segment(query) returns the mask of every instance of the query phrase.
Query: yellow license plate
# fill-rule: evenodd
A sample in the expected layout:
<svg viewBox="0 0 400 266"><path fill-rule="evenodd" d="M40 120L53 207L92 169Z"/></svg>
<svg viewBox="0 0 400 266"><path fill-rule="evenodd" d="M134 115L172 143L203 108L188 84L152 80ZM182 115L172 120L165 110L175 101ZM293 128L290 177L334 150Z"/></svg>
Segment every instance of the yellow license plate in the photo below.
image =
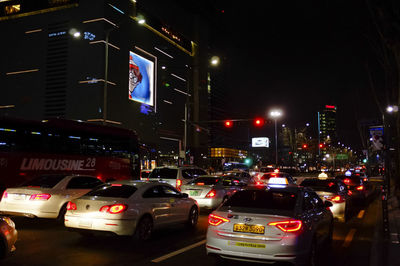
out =
<svg viewBox="0 0 400 266"><path fill-rule="evenodd" d="M244 247L253 248L264 248L267 246L264 244L251 243L243 242L229 241L228 244L234 246Z"/></svg>
<svg viewBox="0 0 400 266"><path fill-rule="evenodd" d="M256 225L238 224L234 224L233 231L236 232L254 233L257 234L264 234L265 230L265 226Z"/></svg>

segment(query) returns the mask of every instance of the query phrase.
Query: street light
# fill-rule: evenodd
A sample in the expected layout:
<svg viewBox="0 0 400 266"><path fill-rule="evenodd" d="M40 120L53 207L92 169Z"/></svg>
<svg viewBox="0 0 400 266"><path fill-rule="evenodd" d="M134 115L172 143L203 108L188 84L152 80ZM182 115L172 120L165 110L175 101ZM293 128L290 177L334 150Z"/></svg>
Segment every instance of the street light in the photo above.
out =
<svg viewBox="0 0 400 266"><path fill-rule="evenodd" d="M273 110L270 112L270 116L274 119L275 125L275 163L277 166L278 162L278 144L277 127L277 119L282 116L282 111L280 110Z"/></svg>

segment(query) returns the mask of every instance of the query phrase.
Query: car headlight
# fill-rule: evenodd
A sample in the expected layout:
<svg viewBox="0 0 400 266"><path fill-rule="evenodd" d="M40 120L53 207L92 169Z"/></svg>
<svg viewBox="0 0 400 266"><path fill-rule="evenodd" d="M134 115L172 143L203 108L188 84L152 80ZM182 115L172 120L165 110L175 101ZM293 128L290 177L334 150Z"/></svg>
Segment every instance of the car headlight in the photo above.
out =
<svg viewBox="0 0 400 266"><path fill-rule="evenodd" d="M6 217L2 217L1 219L5 221L10 227L15 228L15 223L10 219L12 218Z"/></svg>

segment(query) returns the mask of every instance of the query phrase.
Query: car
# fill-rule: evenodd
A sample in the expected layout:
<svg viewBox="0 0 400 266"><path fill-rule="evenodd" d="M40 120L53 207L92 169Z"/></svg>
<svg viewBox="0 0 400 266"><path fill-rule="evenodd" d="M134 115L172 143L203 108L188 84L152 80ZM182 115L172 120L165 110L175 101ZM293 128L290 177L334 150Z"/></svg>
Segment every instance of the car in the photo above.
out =
<svg viewBox="0 0 400 266"><path fill-rule="evenodd" d="M365 202L368 198L369 197L371 192L369 183L364 181L362 177L355 175L348 175L344 174L346 175L339 175L334 178L338 179L343 181L346 185L352 197L356 200L362 203L366 203Z"/></svg>
<svg viewBox="0 0 400 266"><path fill-rule="evenodd" d="M299 185L311 188L315 191L322 200L326 200L331 202L333 206L329 208L332 211L334 218L342 222L346 222L353 208L353 201L350 195L352 193L348 191L347 187L341 180L332 178L309 178L311 179L306 179Z"/></svg>
<svg viewBox="0 0 400 266"><path fill-rule="evenodd" d="M209 223L206 241L206 250L207 254L222 260L226 259L255 262L268 263L280 262L309 265L315 265L319 253L325 245L329 245L332 241L333 225L333 216L328 207L333 206L329 201L323 202L314 191L308 188L292 185L282 187L272 187L268 186L248 188L235 193L216 210L209 215Z"/></svg>
<svg viewBox="0 0 400 266"><path fill-rule="evenodd" d="M179 190L181 186L187 183L198 176L207 175L206 171L198 167L194 166L184 166L180 167L170 166L164 166L162 167L158 167L154 168L148 177L148 180L153 181L157 181L164 182L168 183L173 186Z"/></svg>
<svg viewBox="0 0 400 266"><path fill-rule="evenodd" d="M23 216L33 218L57 218L63 222L68 201L80 197L99 185L104 183L96 177L83 175L65 175L57 174L55 175L41 175L27 182L20 187L6 189L3 194L0 204L0 213L8 215Z"/></svg>
<svg viewBox="0 0 400 266"><path fill-rule="evenodd" d="M277 171L264 173L261 175L253 176L249 183L251 185L264 185L269 183L270 178L281 178L285 180L283 184L296 184L296 179L291 176L290 174L283 172L278 171L276 170Z"/></svg>
<svg viewBox="0 0 400 266"><path fill-rule="evenodd" d="M150 169L142 169L140 175L140 180L148 180L148 178L152 170Z"/></svg>
<svg viewBox="0 0 400 266"><path fill-rule="evenodd" d="M240 182L242 181L234 176L200 176L189 183L181 187L181 191L188 194L192 198L196 200L200 208L207 209L213 209L217 208L220 204L228 198L235 192L240 189L244 186L246 186L246 183Z"/></svg>
<svg viewBox="0 0 400 266"><path fill-rule="evenodd" d="M12 252L16 250L15 246L16 240L17 242L18 233L16 229L15 224L11 218L4 216L0 216L0 259L2 259L6 257Z"/></svg>
<svg viewBox="0 0 400 266"><path fill-rule="evenodd" d="M243 183L248 183L250 181L251 177L251 176L248 172L240 170L230 170L232 171L227 171L223 173L223 175L228 176L232 176L238 178Z"/></svg>
<svg viewBox="0 0 400 266"><path fill-rule="evenodd" d="M69 202L64 224L69 229L78 231L83 234L91 234L95 232L108 233L115 235L126 236L133 236L140 240L146 240L150 239L154 228L182 223L186 223L190 228L196 227L199 211L197 202L167 183L157 182L148 182L137 180L125 180L119 183L114 182L105 184L97 188L83 196Z"/></svg>

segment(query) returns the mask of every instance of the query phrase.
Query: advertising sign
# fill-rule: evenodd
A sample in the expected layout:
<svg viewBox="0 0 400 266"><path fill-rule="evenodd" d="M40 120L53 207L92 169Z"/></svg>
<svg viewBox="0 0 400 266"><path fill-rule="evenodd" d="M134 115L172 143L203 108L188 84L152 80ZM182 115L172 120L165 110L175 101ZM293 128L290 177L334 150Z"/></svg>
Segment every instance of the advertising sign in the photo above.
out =
<svg viewBox="0 0 400 266"><path fill-rule="evenodd" d="M269 138L265 137L259 137L255 138L252 138L252 147L264 147L268 148L269 146Z"/></svg>
<svg viewBox="0 0 400 266"><path fill-rule="evenodd" d="M382 126L373 126L375 127L370 127L369 129L371 144L371 149L375 151L382 150L384 145L383 142L383 134L384 134Z"/></svg>
<svg viewBox="0 0 400 266"><path fill-rule="evenodd" d="M147 105L154 106L154 96L155 92L154 79L154 62L143 57L131 51L129 53L129 99L138 102L142 103Z"/></svg>

